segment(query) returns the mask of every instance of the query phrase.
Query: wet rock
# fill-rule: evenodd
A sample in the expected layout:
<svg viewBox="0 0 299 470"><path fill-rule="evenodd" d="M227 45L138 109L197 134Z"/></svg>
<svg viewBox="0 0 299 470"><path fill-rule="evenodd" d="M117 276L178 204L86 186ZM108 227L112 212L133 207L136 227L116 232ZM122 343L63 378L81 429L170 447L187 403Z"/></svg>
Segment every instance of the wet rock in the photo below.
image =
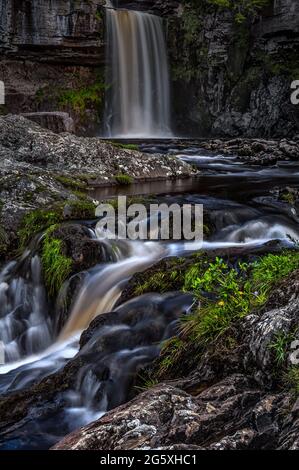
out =
<svg viewBox="0 0 299 470"><path fill-rule="evenodd" d="M250 367L256 380L264 384L270 384L275 382L275 372L277 369L277 360L273 351L273 347L278 337L282 337L286 338L285 362L290 366L291 342L299 339L298 332L298 325L299 283L298 271L296 271L278 286L277 293L273 293L264 309L262 314L250 315L244 319L242 329L247 332L243 338L247 351L245 355L245 367ZM281 367L286 364L281 363Z"/></svg>
<svg viewBox="0 0 299 470"><path fill-rule="evenodd" d="M104 34L102 8L105 0L77 1L58 1L50 5L44 1L33 1L29 3L23 0L16 2L8 0L2 11L0 45L1 55L16 58L20 60L36 59L41 62L71 63L97 65L103 58Z"/></svg>
<svg viewBox="0 0 299 470"><path fill-rule="evenodd" d="M292 140L275 140L253 139L240 138L232 140L224 141L218 139L205 142L202 143L202 147L206 148L206 149L215 151L215 150L223 152L225 154L237 155L242 160L255 164L264 165L272 165L279 161L287 161L292 160L297 161L299 158L299 147L298 143Z"/></svg>
<svg viewBox="0 0 299 470"><path fill-rule="evenodd" d="M134 150L123 149L104 142L97 138L80 138L69 134L57 135L21 117L9 115L0 119L0 145L12 155L16 161L25 163L50 170L57 173L61 170L66 174L74 175L79 173L95 177L98 182L111 183L111 176L121 173L126 173L137 179L143 179L179 177L186 177L192 175L192 168L187 164L173 157L144 154Z"/></svg>
<svg viewBox="0 0 299 470"><path fill-rule="evenodd" d="M37 123L42 127L46 128L56 133L60 133L67 132L71 133L74 132L74 124L73 120L68 113L62 112L37 112L33 113L24 113L22 114L25 118Z"/></svg>
<svg viewBox="0 0 299 470"><path fill-rule="evenodd" d="M31 368L23 365L13 379L9 375L4 378L7 382L6 391L0 398L0 447L11 446L16 439L20 439L21 448L31 448L31 445L40 445L40 437L47 428L45 439L49 448L57 440L76 426L76 420L65 420L65 416L74 407L82 407L82 420L86 410L95 415L101 410L112 409L130 399L135 378L140 369L151 362L159 353L159 344L172 333L171 327L185 311L186 305L191 305L192 299L188 294L174 293L163 296L159 295L141 297L120 307L117 311L101 315L93 321L80 340L80 352L66 363L56 363L51 365L51 360L46 362L45 367L37 368L34 375ZM19 393L18 384L25 381L27 386Z"/></svg>
<svg viewBox="0 0 299 470"><path fill-rule="evenodd" d="M229 7L219 8L211 2L181 2L181 8L168 20L167 37L171 68L176 110L174 117L179 133L197 136L212 136L229 138L241 136L252 137L291 137L298 134L299 112L298 106L292 105L290 98L291 75L295 80L294 58L298 52L298 2L294 0L282 0L278 2L272 2L252 15L245 12L246 20L241 26L236 24L234 11ZM193 34L189 33L191 21Z"/></svg>
<svg viewBox="0 0 299 470"><path fill-rule="evenodd" d="M146 155L136 151L119 148L95 138L80 138L70 134L56 134L39 126L23 117L10 115L5 117L0 117L0 179L1 223L5 228L10 245L16 246L18 242L17 237L18 229L25 214L36 209L50 208L58 204L64 204L65 210L65 218L82 218L77 214L73 214L74 201L79 200L76 191L85 190L89 183L93 185L97 183L108 186L115 184L114 176L120 173L127 173L137 180L173 178L191 176L193 171L191 166L173 157L157 155Z"/></svg>
<svg viewBox="0 0 299 470"><path fill-rule="evenodd" d="M74 432L54 447L54 450L100 450L163 449L200 448L218 449L275 448L279 422L275 413L279 403L284 399L279 396L270 396L265 397L250 379L239 374L230 377L212 386L196 396L192 396L170 385L163 384L141 394L129 403L118 408L109 413L102 419Z"/></svg>

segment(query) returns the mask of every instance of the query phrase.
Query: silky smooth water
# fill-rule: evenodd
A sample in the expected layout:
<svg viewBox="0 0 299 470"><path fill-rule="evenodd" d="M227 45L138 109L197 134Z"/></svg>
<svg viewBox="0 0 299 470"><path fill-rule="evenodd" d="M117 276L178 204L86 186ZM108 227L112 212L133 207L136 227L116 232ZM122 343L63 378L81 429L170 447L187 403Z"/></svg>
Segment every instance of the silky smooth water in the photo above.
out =
<svg viewBox="0 0 299 470"><path fill-rule="evenodd" d="M157 16L146 13L126 10L116 10L107 4L107 60L110 65L107 77L106 118L106 135L110 137L171 137L170 106L170 93L168 64L162 19Z"/></svg>
<svg viewBox="0 0 299 470"><path fill-rule="evenodd" d="M159 195L159 202L203 204L214 230L203 243L165 242L153 242L122 240L103 240L102 234L90 224L87 233L105 249L106 255L98 260L98 264L85 273L71 309L62 324L56 316L60 314L48 304L42 280L38 246L42 238L38 236L21 258L6 265L0 273L0 313L1 339L4 344L6 364L0 366L0 394L7 396L28 389L46 378L51 382L51 376L59 377L58 371L68 379L67 368L72 367L72 379L67 389L60 387L50 409L43 404L38 409L38 417L32 408L24 422L17 423L0 435L0 449L37 449L48 448L72 430L102 416L106 412L129 399L133 380L140 367L147 365L158 355L164 340L176 334L176 325L179 318L188 312L193 302L192 297L181 293L147 294L124 303L120 303L120 296L129 279L161 259L171 256L187 256L195 250L216 251L220 256L228 251L235 257L294 246L293 240L299 239L299 216L297 208L275 198L275 187L284 186L295 177L298 186L298 169L293 162L267 167L244 165L233 157L209 153L194 147L175 149L172 143L164 150L196 165L202 173L185 192L179 184L174 193ZM79 342L81 334L94 320L97 325L80 350ZM155 143L155 148L147 147L148 152L158 151Z"/></svg>

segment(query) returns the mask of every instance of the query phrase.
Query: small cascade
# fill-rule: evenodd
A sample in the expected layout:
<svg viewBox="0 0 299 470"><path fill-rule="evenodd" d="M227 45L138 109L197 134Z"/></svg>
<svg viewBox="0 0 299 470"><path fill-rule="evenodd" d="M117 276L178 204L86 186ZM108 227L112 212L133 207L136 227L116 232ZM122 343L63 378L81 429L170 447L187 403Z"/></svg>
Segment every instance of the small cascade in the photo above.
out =
<svg viewBox="0 0 299 470"><path fill-rule="evenodd" d="M141 12L125 10L115 10L109 1L107 7L107 32L108 56L107 61L111 64L107 79L109 89L107 95L106 110L107 136L112 137L171 137L170 106L170 84L168 66L167 53L163 31L162 19L157 16Z"/></svg>
<svg viewBox="0 0 299 470"><path fill-rule="evenodd" d="M38 353L50 345L53 339L52 332L52 323L48 314L48 309L45 289L42 282L41 267L40 259L38 255L28 250L23 256L19 262L13 262L8 264L0 273L0 340L4 344L5 362L8 363L17 361L26 356Z"/></svg>
<svg viewBox="0 0 299 470"><path fill-rule="evenodd" d="M51 406L29 407L28 420L12 428L0 436L0 449L15 447L19 449L49 448L69 432L100 417L108 411L132 398L138 372L152 362L160 353L163 342L178 333L178 320L190 311L195 299L189 294L174 292L161 295L154 293L143 295L124 303L118 301L129 279L136 273L142 272L160 260L170 256L187 256L198 250L217 250L220 256L228 254L238 256L280 250L287 247L296 248L299 237L297 206L271 196L263 197L257 184L252 198L248 196L247 188L231 199L222 194L222 188L237 180L234 168L248 176L248 168L241 165L232 157L216 155L216 169L212 155L198 154L198 150L191 148L179 153L181 158L192 158L199 166L206 165L211 169L208 178L209 188L205 191L197 186L192 192L180 192L159 196L159 202L198 204L204 204L206 221L211 230L209 237L202 242L109 240L107 232L99 228L89 228L89 236L101 245L101 262L86 272L75 274L65 283L56 300L56 309L49 307L44 286L38 246L42 237L37 237L19 260L8 263L0 273L0 340L5 344L5 364L0 365L0 394L4 396L41 386L41 394L45 383L52 394L55 388L55 400L50 396ZM264 185L264 170L256 167L252 177ZM64 301L70 292L73 297L72 308ZM59 304L65 305L65 310L59 311ZM213 170L218 174L213 180ZM219 164L223 172L219 174ZM227 177L232 172L232 180Z"/></svg>

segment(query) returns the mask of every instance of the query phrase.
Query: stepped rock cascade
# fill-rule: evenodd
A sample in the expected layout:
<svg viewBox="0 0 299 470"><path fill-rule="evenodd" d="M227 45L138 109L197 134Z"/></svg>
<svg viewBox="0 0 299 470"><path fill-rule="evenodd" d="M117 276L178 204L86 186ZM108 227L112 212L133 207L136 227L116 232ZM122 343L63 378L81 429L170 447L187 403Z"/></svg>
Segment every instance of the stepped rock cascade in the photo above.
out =
<svg viewBox="0 0 299 470"><path fill-rule="evenodd" d="M107 45L108 61L111 65L107 78L108 87L106 105L106 119L107 133L109 137L171 137L170 108L170 92L167 53L163 31L162 19L154 15L134 11L120 10L115 10L108 5L107 12Z"/></svg>
<svg viewBox="0 0 299 470"><path fill-rule="evenodd" d="M162 278L157 278L163 292L147 292L147 276L155 273L155 267L160 261L179 257L185 262L196 260L199 253L230 257L235 264L241 259L253 259L260 254L280 252L289 248L296 249L299 236L297 205L276 198L276 192L269 197L265 191L290 184L298 190L298 162L282 161L271 167L240 162L236 155L216 154L195 145L182 146L164 142L144 143L141 148L148 153L170 153L180 160L190 162L201 171L200 179L194 179L189 187L177 185L175 192L160 192L157 201L162 204L204 204L208 232L202 241L108 239L109 232L96 224L97 220L81 221L84 235L101 249L94 252L95 262L64 282L56 299L49 298L43 275L43 259L41 247L45 234L41 233L35 236L22 256L4 266L0 271L0 347L4 353L4 363L0 365L0 390L3 418L0 431L0 450L15 449L48 449L77 428L100 418L109 411L125 403L134 396L139 372L146 368L158 357L165 342L179 333L178 326L183 316L189 315L195 300L192 292L181 291L181 284L174 284L170 291ZM102 188L92 190L91 194L97 200L103 200ZM147 212L142 222L150 229L151 214ZM69 234L69 228L67 222L60 227L62 233ZM136 285L129 282L136 273ZM16 399L21 404L15 407ZM71 295L71 303L66 302ZM196 257L190 257L195 251Z"/></svg>

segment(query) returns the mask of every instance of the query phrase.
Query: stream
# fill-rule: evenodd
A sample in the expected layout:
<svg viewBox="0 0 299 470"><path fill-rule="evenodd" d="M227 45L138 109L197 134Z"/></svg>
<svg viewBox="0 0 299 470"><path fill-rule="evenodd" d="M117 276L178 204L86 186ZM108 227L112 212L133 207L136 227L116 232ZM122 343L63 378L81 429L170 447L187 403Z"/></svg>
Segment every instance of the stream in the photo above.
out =
<svg viewBox="0 0 299 470"><path fill-rule="evenodd" d="M41 262L38 255L39 237L19 259L8 263L0 273L0 340L4 343L6 363L0 367L0 394L7 396L17 392L24 393L43 379L61 371L74 359L76 370L76 382L73 388L66 387L55 406L48 402L45 407L48 411L42 415L36 409L16 427L0 433L0 449L48 449L69 432L102 416L108 411L130 399L132 383L137 372L156 358L164 341L176 334L179 318L190 311L193 301L192 295L175 292L164 295L148 294L132 300L122 305L117 305L123 289L134 274L143 271L162 259L171 256L188 256L196 250L216 250L221 254L233 249L236 255L271 249L277 250L294 246L294 240L299 240L299 217L294 206L276 199L277 188L289 186L299 188L299 165L294 162L279 162L274 166L263 167L242 162L236 157L209 152L200 148L200 142L188 142L178 145L175 141L138 142L143 152L171 154L199 168L202 172L198 177L185 180L163 182L159 181L132 185L125 189L95 188L90 192L97 201L120 194L135 195L156 194L160 201L203 204L215 228L213 234L201 244L195 241L191 247L182 242L105 241L107 252L113 248L113 259L90 269L85 276L65 325L59 332L42 279ZM108 322L99 325L94 336L78 350L81 333L102 315L113 311ZM90 223L90 236L101 241L95 225ZM92 366L87 366L85 360L92 357Z"/></svg>

